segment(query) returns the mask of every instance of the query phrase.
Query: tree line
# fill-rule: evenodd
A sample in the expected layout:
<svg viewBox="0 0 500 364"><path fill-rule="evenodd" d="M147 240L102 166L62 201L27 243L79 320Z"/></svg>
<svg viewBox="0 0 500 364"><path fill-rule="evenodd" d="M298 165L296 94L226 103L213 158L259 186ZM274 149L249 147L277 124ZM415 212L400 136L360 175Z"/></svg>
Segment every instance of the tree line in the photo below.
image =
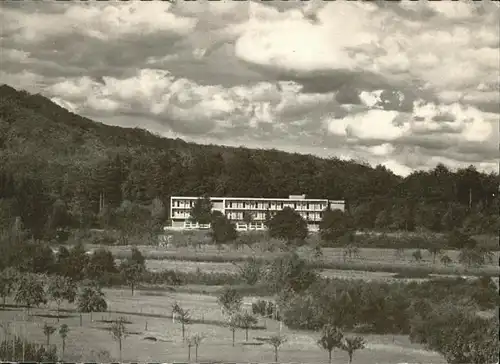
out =
<svg viewBox="0 0 500 364"><path fill-rule="evenodd" d="M210 195L245 197L286 197L290 194L305 194L311 198L345 199L357 229L450 231L461 227L471 233L497 233L499 227L498 204L499 175L479 172L472 166L454 171L441 164L429 171L417 171L404 178L398 177L381 165L374 168L360 162L287 153L274 150L260 150L201 145L159 137L140 129L127 129L100 124L67 111L40 95L31 95L5 85L0 87L0 224L10 224L17 216L34 237L52 239L61 230L73 227L95 227L145 231L163 224L168 217L169 197L175 195L201 196ZM39 138L50 134L52 138Z"/></svg>
<svg viewBox="0 0 500 364"><path fill-rule="evenodd" d="M445 237L425 239L422 235L414 239L416 249L412 255L417 262L422 259L421 248L426 249L432 254L434 264L438 256L443 264L447 265L452 263L452 259L442 252L445 248L460 250L458 261L468 267L479 266L493 262L493 255L490 247L480 245L470 236L460 230L455 229ZM319 224L319 231L320 243L315 246L317 257L322 255L321 246L344 247L344 259L351 258L359 253L359 245L356 241L361 239L356 235L356 225L353 217L350 213L339 210L331 210L328 205ZM219 211L212 211L212 203L208 197L201 197L196 200L190 211L190 219L201 224L210 224L210 234L212 241L220 247L224 244L232 243L240 245L244 244L251 245L252 241L251 236L239 237L235 224ZM293 250L307 243L307 238L309 234L307 222L298 212L291 208L286 207L279 211L267 211L264 224L267 228L268 238L273 238L283 241L287 249ZM253 222L251 214L246 213L244 217L247 223ZM395 246L398 253L402 253L403 247Z"/></svg>

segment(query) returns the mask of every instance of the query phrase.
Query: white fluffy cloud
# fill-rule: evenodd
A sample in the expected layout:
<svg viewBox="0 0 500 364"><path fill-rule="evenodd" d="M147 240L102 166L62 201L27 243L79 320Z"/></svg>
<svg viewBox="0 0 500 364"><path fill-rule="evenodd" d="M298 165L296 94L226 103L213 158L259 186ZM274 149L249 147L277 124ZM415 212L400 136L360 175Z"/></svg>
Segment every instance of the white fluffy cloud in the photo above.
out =
<svg viewBox="0 0 500 364"><path fill-rule="evenodd" d="M442 162L454 167L471 164L488 171L497 169L499 113L500 50L499 7L492 2L404 2L389 5L365 2L313 2L280 4L223 1L219 2L180 2L175 5L165 2L34 4L25 7L3 6L1 16L3 34L0 43L4 66L0 74L0 81L21 88L44 93L61 106L105 122L147 127L166 136L174 135L196 141L280 148L291 151L360 159L382 165L404 176L416 168L426 168Z"/></svg>
<svg viewBox="0 0 500 364"><path fill-rule="evenodd" d="M180 34L187 34L194 29L197 19L176 16L169 11L171 4L167 2L152 2L145 6L138 2L127 2L118 6L105 4L79 4L67 6L63 4L54 4L54 13L39 13L27 16L22 12L14 10L4 10L4 16L3 32L15 33L14 37L21 42L36 42L52 37L70 34L108 40L114 40L133 35L145 36L158 32L170 32Z"/></svg>

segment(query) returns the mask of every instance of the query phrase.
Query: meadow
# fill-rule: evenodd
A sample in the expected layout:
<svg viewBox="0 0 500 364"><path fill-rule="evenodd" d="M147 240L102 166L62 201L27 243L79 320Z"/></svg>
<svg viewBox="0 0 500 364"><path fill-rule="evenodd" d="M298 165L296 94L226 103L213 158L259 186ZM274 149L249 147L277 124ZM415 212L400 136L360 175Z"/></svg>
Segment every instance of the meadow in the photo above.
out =
<svg viewBox="0 0 500 364"><path fill-rule="evenodd" d="M258 329L250 331L249 341L245 343L244 332L239 329L236 334L236 345L232 346L230 330L224 326L223 316L214 296L167 291L137 291L133 297L129 290L113 289L106 289L105 294L109 305L107 313L93 313L93 323L87 313L83 318L83 326L80 326L79 315L68 306L64 307L65 313L59 324L66 323L70 328L66 346L65 361L95 361L108 362L119 359L118 346L108 331L109 321L121 316L127 318L129 336L124 339L122 362L181 361L187 360L187 347L182 341L180 324L172 322L171 309L173 302L178 302L181 306L190 310L194 323L187 326L187 334L200 333L206 336L199 349L199 361L273 362L273 348L257 339L271 336L279 332L279 323L273 320L259 318ZM438 354L424 350L421 346L410 343L407 337L396 335L366 335L367 347L355 354L354 364L437 363L445 363ZM289 339L280 350L279 362L298 362L314 364L325 363L327 357L325 352L321 351L316 343L318 337L317 333L290 330L283 326L282 333ZM11 328L19 333L24 329L29 339L43 344L46 340L42 331L44 322L57 326L56 318L47 314L49 309L54 310L54 305L45 308L35 309L34 314L28 321L23 321L22 309L10 306L5 310L0 310L0 318L2 322L13 321ZM333 363L347 363L347 354L335 351ZM60 346L61 339L55 333L50 341ZM254 298L246 296L244 304L247 309ZM194 348L191 353L194 360Z"/></svg>
<svg viewBox="0 0 500 364"><path fill-rule="evenodd" d="M440 261L439 256L434 260L431 254L426 251L422 251L423 258L417 262L412 256L416 249L359 248L358 255L345 259L342 248L322 248L322 258L316 258L312 250L304 247L298 250L299 255L328 276L335 276L344 274L348 276L356 275L365 279L390 278L395 274L402 273L415 274L420 273L446 275L483 276L497 277L500 273L498 263L500 256L500 252L496 251L492 252L493 261L480 267L467 267L457 262L459 251L453 250L443 250L442 253L448 256L453 262L449 264L445 264ZM210 272L223 272L232 273L238 271L234 264L239 264L251 258L269 260L285 253L280 251L270 252L244 246L237 250L233 249L229 246L223 246L220 250L212 245L204 245L200 248L195 248L190 246L182 247L159 248L151 245L136 246L146 258L148 267L153 270L172 269L178 269L185 272L200 270ZM131 246L109 246L107 247L117 259L124 259L130 255ZM100 246L88 244L86 249L95 249ZM346 271L358 272L352 274Z"/></svg>
<svg viewBox="0 0 500 364"><path fill-rule="evenodd" d="M34 309L32 316L27 318L22 308L12 305L12 298L7 300L11 305L0 311L0 323L10 322L10 332L22 333L31 341L41 344L47 342L43 332L44 323L56 326L66 323L71 329L66 344L65 361L110 362L119 360L118 345L109 331L112 321L122 317L126 318L128 334L123 343L122 362L158 362L187 361L188 348L181 335L181 324L172 320L172 306L175 301L183 308L190 311L192 323L187 326L187 336L202 333L205 337L198 350L199 362L273 362L274 350L264 339L281 332L289 340L280 348L279 363L327 363L327 354L318 347L319 333L290 329L271 319L259 317L257 326L251 330L247 343L243 330L236 330L236 344L232 345L231 335L216 299L226 281L218 283L200 280L195 273L221 273L236 276L241 266L250 259L269 261L286 253L281 249L267 250L267 246L257 244L236 248L232 245L216 246L210 244L173 246L163 248L153 245L122 245L84 244L87 252L106 247L118 262L130 256L132 247L138 248L145 258L146 269L152 272L170 271L194 274L195 278L184 283L196 283L173 287L165 284L140 283L133 295L129 288L116 286L104 289L108 310L102 313L84 314L82 322L73 305L65 303L62 307L63 317L57 322L53 303ZM415 248L360 247L356 255L346 258L344 248L321 248L321 257L317 256L315 250L305 246L297 250L298 254L325 277L374 281L420 281L442 275L478 276L482 275L493 276L497 284L500 271L498 265L499 251L492 252L494 262L480 267L469 268L457 262L459 252L455 250L442 250L454 262L444 265L438 257L434 260L430 252L422 248L422 259L417 262L413 256ZM355 353L353 364L446 363L442 356L410 341L407 335L387 335L361 334L366 341L366 348ZM244 298L244 309L251 310L251 303L258 299L273 299L265 296L269 291L259 292L259 286L240 287L240 281L235 279L233 287L250 295ZM333 363L346 363L349 359L345 352L335 350ZM56 332L50 340L60 348L61 339ZM195 349L191 348L191 361L195 360ZM418 278L419 273L426 277Z"/></svg>

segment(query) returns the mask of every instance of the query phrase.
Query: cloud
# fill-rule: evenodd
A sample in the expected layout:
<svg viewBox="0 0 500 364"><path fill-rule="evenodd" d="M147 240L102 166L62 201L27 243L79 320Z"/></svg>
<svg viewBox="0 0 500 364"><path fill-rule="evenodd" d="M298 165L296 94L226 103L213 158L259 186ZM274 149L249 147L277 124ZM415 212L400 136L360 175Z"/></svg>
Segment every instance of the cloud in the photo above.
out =
<svg viewBox="0 0 500 364"><path fill-rule="evenodd" d="M0 81L34 92L41 92L63 107L105 123L144 127L166 136L181 137L192 141L278 148L289 151L358 159L385 166L399 174L407 174L415 168L430 168L441 161L455 167L473 164L485 170L498 169L500 64L500 7L492 2L399 2L244 2L211 2L85 3L31 3L25 6L1 5L2 36L0 40L3 68L0 72Z"/></svg>
<svg viewBox="0 0 500 364"><path fill-rule="evenodd" d="M172 5L167 2L153 2L145 7L136 2L130 2L119 5L111 4L96 4L91 6L87 4L66 6L60 5L65 11L54 13L37 12L36 16L25 16L22 12L6 9L4 15L6 21L3 25L3 31L8 34L13 32L16 40L25 43L32 43L39 42L51 37L59 37L65 35L80 35L101 40L118 40L133 35L139 34L146 36L159 32L170 32L178 34L187 34L194 29L197 19L176 16L167 11Z"/></svg>

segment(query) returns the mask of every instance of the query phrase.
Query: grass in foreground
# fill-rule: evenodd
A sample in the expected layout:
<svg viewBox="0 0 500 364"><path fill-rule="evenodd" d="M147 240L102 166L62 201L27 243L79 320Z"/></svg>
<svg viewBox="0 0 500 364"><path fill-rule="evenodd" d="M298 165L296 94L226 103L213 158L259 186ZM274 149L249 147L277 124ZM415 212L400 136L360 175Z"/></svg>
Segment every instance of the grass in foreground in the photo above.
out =
<svg viewBox="0 0 500 364"><path fill-rule="evenodd" d="M236 338L236 347L231 346L231 331L222 325L223 319L215 297L206 295L168 292L161 296L144 295L139 290L133 298L128 290L109 289L105 291L112 313L94 314L94 322L90 322L89 315L84 316L83 327L79 327L79 316L74 312L67 312L69 317L62 319L60 323L67 323L71 329L67 339L66 361L91 361L110 362L118 359L118 349L107 329L109 325L101 320L111 320L119 316L125 316L131 323L126 326L130 334L124 341L123 362L182 361L187 360L187 347L182 343L180 325L172 323L171 314L171 304L175 301L191 311L196 323L188 326L188 333L200 332L208 336L199 348L199 361L271 362L273 358L273 349L267 345L244 345L244 333L239 329ZM357 353L353 364L392 364L408 362L430 362L438 364L444 363L439 355L422 349L419 345L411 344L406 337L398 336L366 335L367 349ZM317 334L308 332L292 331L285 328L283 334L288 337L288 341L280 352L280 362L306 362L312 364L324 363L327 355L318 348L316 342ZM35 315L32 321L26 323L26 331L31 340L41 343L46 342L41 329L45 320L56 326L55 318L45 318ZM250 331L250 343L258 344L257 337L268 337L280 331L278 323L272 320L261 320L259 324L267 328ZM0 311L0 321L16 320L14 325L20 333L22 324L20 310L12 310ZM337 351L334 355L334 363L347 362L347 354ZM54 335L51 342L60 345L60 338ZM49 310L37 309L36 314L47 314ZM247 298L244 303L249 304L252 298Z"/></svg>

